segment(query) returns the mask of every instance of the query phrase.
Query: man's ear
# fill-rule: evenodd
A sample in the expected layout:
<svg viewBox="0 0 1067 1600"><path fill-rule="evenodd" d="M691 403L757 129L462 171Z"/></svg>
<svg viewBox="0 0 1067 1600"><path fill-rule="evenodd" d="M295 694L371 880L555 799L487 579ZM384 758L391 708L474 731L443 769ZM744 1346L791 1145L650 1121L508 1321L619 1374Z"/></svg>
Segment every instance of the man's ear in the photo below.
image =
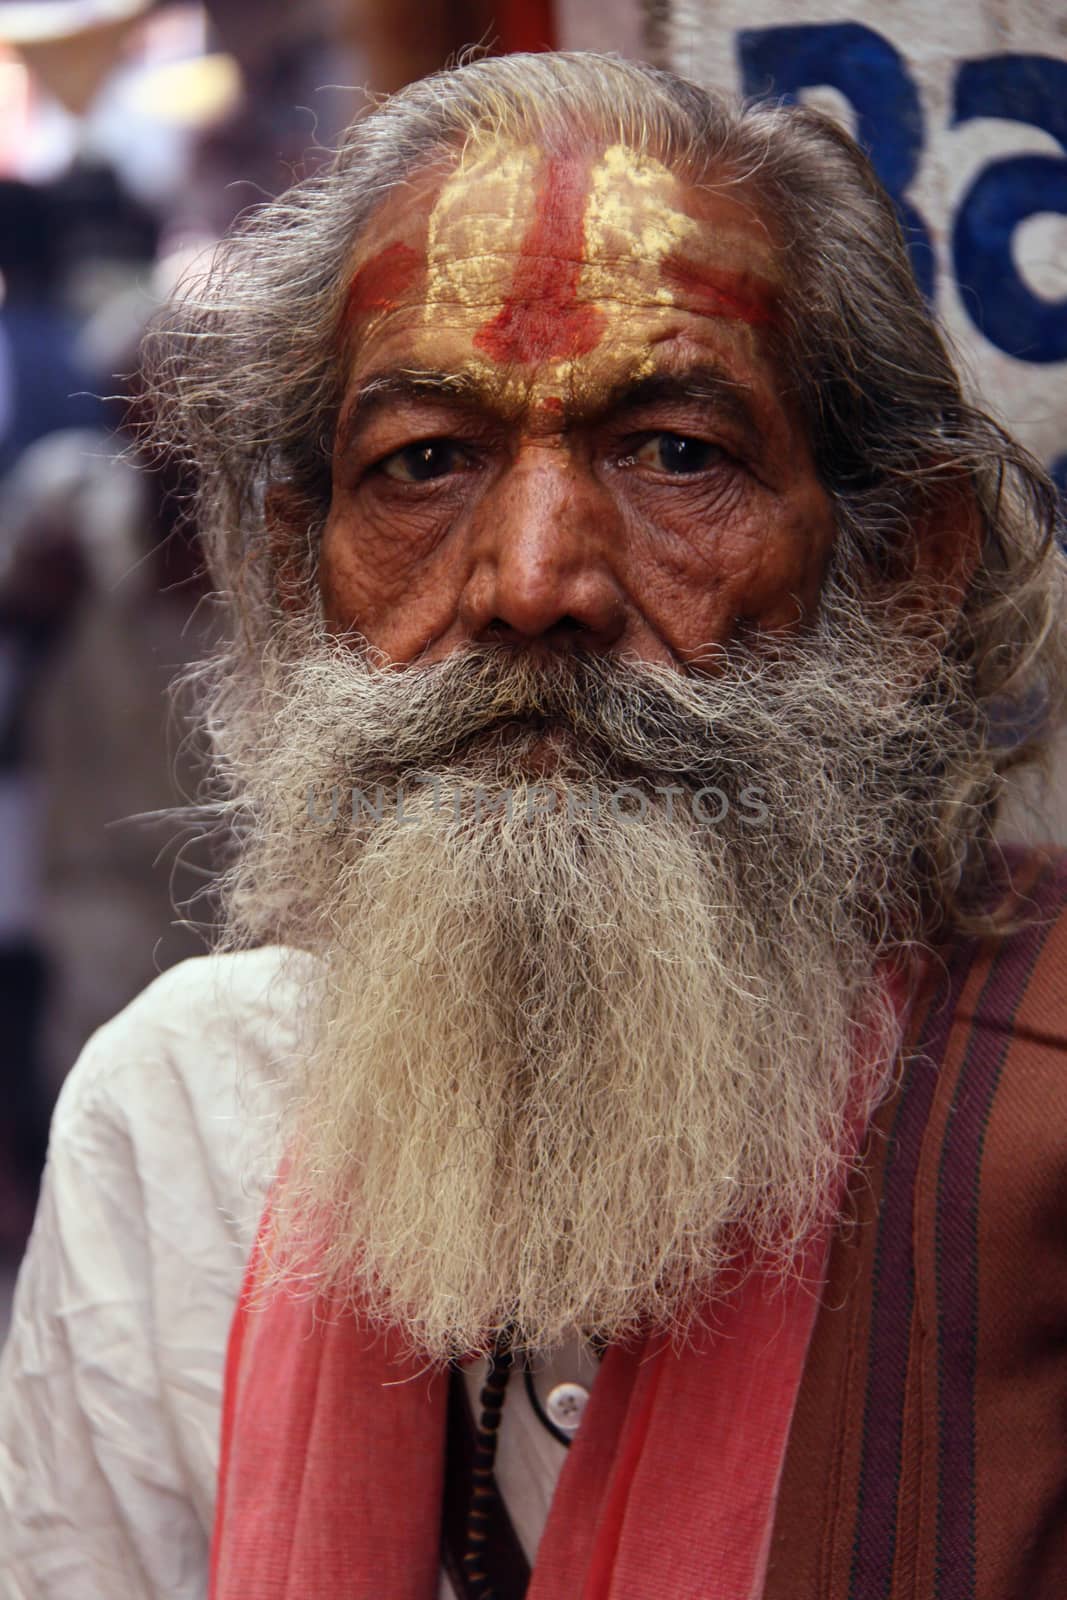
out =
<svg viewBox="0 0 1067 1600"><path fill-rule="evenodd" d="M310 548L311 532L321 514L307 497L290 483L276 482L268 485L264 498L264 520L267 539L267 554L273 590L280 608L291 615L307 611L313 585L313 567Z"/></svg>

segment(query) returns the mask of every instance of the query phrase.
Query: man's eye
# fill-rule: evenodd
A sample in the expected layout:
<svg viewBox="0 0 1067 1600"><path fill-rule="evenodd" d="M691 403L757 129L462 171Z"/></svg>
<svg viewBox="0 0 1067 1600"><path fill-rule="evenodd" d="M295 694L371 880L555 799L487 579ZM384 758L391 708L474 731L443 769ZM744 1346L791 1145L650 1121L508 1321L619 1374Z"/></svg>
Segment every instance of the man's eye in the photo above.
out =
<svg viewBox="0 0 1067 1600"><path fill-rule="evenodd" d="M447 439L423 441L407 446L387 457L380 463L380 470L388 477L397 482L412 484L428 482L448 475L462 467L465 458L459 446Z"/></svg>
<svg viewBox="0 0 1067 1600"><path fill-rule="evenodd" d="M650 436L633 453L631 459L636 463L673 475L682 475L700 472L712 465L723 453L720 447L706 440L665 432Z"/></svg>

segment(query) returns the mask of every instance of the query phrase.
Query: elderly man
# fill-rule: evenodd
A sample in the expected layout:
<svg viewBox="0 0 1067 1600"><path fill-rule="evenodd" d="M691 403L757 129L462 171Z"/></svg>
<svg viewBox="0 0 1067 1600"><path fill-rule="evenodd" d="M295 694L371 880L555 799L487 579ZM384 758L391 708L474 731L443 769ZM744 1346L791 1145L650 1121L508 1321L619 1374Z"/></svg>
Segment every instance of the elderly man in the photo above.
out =
<svg viewBox="0 0 1067 1600"><path fill-rule="evenodd" d="M891 206L855 145L810 111L732 105L661 72L604 57L549 55L482 61L410 87L355 127L332 169L251 218L159 334L155 365L161 436L196 464L201 526L232 623L229 649L208 680L208 711L234 839L221 952L169 973L91 1042L65 1088L5 1364L1 1478L6 1597L76 1600L429 1600L434 1594L543 1600L866 1600L920 1596L1049 1599L1067 1592L1067 1163L1064 866L1055 856L1003 856L991 841L1005 773L1041 753L1063 705L1063 578L1052 491L1037 466L965 397L913 281Z"/></svg>

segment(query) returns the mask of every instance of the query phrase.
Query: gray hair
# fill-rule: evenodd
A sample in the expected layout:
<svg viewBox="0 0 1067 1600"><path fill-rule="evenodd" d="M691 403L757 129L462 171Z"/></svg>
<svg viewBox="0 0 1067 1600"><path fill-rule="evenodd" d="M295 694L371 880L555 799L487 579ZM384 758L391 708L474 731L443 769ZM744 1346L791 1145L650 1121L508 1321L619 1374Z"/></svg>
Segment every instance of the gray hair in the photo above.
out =
<svg viewBox="0 0 1067 1600"><path fill-rule="evenodd" d="M917 539L963 486L981 518L982 548L958 617L938 645L957 662L970 693L962 714L976 726L974 765L959 777L958 806L984 820L979 832L988 840L1005 771L1042 753L1064 706L1064 561L1058 545L1056 492L1041 467L994 419L966 398L945 343L916 286L894 209L863 152L828 119L805 107L739 102L649 66L599 54L566 53L479 59L409 86L353 125L330 166L251 214L219 249L208 274L193 281L149 338L148 372L158 440L196 470L195 513L213 575L233 612L229 674L243 673L248 690L283 612L280 571L299 571L312 594L319 533L329 504L332 436L341 398L340 325L355 241L382 199L438 156L488 132L536 141L549 150L572 143L576 129L648 151L690 181L742 185L774 222L790 267L784 306L784 376L806 421L819 475L835 506L838 562L863 573L870 593L885 596L908 581ZM267 528L264 499L268 485L285 483L307 509L306 538L280 556ZM959 837L942 866L947 920L964 920Z"/></svg>

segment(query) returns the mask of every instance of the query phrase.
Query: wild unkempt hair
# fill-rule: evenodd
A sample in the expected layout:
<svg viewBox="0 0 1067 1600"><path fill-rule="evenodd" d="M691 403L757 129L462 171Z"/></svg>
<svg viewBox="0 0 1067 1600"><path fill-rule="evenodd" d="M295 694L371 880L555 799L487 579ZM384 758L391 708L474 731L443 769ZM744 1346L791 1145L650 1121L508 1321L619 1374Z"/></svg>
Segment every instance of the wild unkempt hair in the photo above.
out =
<svg viewBox="0 0 1067 1600"><path fill-rule="evenodd" d="M549 151L588 136L645 150L694 183L728 184L745 193L772 223L787 263L782 371L806 420L818 471L836 509L838 562L864 574L873 603L882 603L917 571L916 540L941 537L947 518L972 505L982 546L958 615L938 643L959 663L970 694L960 713L976 726L974 763L959 774L952 806L980 820L975 836L989 834L1004 772L1042 753L1062 710L1064 673L1063 572L1054 488L1036 461L965 395L943 340L916 286L894 209L861 149L829 120L807 108L773 103L744 104L648 66L598 54L543 54L477 60L411 85L354 124L329 167L248 216L166 314L149 341L147 367L159 442L193 467L196 516L213 576L232 611L231 648L222 668L230 686L214 703L216 735L225 742L227 720L251 709L257 672L284 613L278 594L280 570L290 594L295 571L313 596L318 537L329 504L331 447L343 380L338 335L355 242L381 200L436 158L486 134L535 141ZM306 508L298 537L281 552L267 528L263 497L271 484L288 486L290 501ZM939 897L949 921L960 915L969 863L982 855L952 832Z"/></svg>

